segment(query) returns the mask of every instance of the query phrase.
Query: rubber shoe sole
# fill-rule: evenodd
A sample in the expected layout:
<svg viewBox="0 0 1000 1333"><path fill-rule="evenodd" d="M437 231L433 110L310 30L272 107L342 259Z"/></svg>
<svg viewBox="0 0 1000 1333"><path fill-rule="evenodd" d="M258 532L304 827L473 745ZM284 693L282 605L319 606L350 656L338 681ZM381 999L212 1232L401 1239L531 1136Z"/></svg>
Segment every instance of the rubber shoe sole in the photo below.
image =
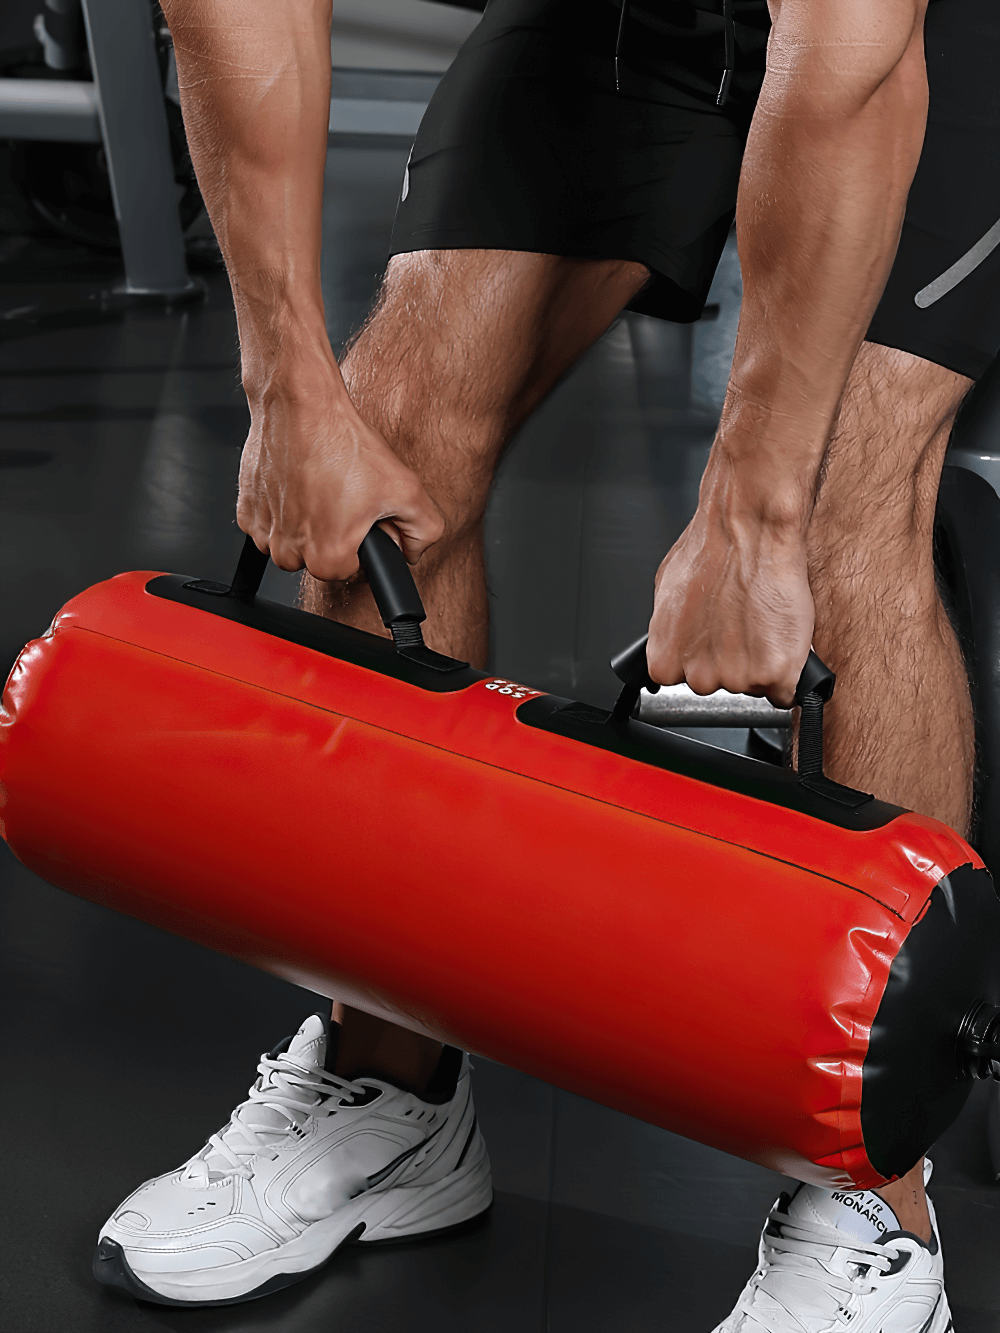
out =
<svg viewBox="0 0 1000 1333"><path fill-rule="evenodd" d="M489 1163L484 1143L478 1134L474 1149L455 1172L422 1188L396 1187L359 1198L357 1210L349 1208L313 1224L287 1245L225 1270L191 1274L156 1274L160 1282L173 1291L158 1291L134 1271L121 1244L107 1236L97 1244L92 1273L97 1281L146 1302L188 1308L211 1305L229 1305L256 1299L301 1281L328 1263L338 1251L348 1245L379 1246L421 1242L459 1234L482 1226L493 1205Z"/></svg>
<svg viewBox="0 0 1000 1333"><path fill-rule="evenodd" d="M492 1211L492 1203L474 1217L447 1227L414 1235L364 1241L365 1224L361 1223L323 1260L312 1268L299 1272L277 1274L246 1294L225 1298L202 1300L177 1299L156 1292L135 1275L129 1265L122 1247L115 1241L108 1239L102 1240L96 1249L93 1264L93 1274L98 1283L144 1302L178 1308L198 1308L237 1305L266 1296L296 1284L314 1275L334 1259L341 1250L353 1246L375 1249L428 1244L446 1238L455 1238L481 1230L490 1222Z"/></svg>

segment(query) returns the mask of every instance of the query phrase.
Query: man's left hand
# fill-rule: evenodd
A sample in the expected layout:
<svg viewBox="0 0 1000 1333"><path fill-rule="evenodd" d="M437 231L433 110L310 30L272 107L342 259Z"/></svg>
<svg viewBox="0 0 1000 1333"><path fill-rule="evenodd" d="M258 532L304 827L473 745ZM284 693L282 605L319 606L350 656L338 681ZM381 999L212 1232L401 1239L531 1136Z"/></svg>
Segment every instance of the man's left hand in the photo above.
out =
<svg viewBox="0 0 1000 1333"><path fill-rule="evenodd" d="M790 707L811 643L814 625L814 605L809 585L804 534L799 525L776 524L761 518L734 517L718 503L703 500L694 518L658 568L647 652L650 675L655 682L666 685L686 682L696 694L707 695L718 689L768 698L775 706Z"/></svg>

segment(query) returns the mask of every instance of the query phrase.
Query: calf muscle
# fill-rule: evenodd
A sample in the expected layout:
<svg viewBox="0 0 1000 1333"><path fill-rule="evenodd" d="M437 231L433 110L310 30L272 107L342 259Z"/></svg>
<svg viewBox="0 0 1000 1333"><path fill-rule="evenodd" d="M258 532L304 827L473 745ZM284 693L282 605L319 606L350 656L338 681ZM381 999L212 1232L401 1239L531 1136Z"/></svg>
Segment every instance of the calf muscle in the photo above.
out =
<svg viewBox="0 0 1000 1333"><path fill-rule="evenodd" d="M839 781L873 792L881 798L941 819L964 835L969 829L974 741L968 681L959 645L937 591L932 544L937 488L953 419L970 380L903 352L864 343L852 370L823 468L819 494L808 532L809 575L816 608L815 647L839 674L825 745L828 773Z"/></svg>

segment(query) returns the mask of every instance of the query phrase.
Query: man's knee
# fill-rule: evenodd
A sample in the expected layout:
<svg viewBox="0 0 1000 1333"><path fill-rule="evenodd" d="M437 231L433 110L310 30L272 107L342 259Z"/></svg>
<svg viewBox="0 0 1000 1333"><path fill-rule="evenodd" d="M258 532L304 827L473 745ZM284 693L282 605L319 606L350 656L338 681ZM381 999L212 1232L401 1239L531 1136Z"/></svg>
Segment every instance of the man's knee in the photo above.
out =
<svg viewBox="0 0 1000 1333"><path fill-rule="evenodd" d="M483 344L490 336L488 325L476 326L449 309L455 304L454 275L449 279L422 255L402 255L392 260L370 318L345 351L341 366L347 388L361 416L381 434L408 466L412 467L445 514L451 532L463 529L480 517L496 463L509 431L510 406L502 378L502 356L493 367L483 364Z"/></svg>
<svg viewBox="0 0 1000 1333"><path fill-rule="evenodd" d="M937 363L896 348L864 342L859 350L845 389L845 404L857 403L856 410L873 412L898 423L898 433L928 435L953 418L972 381Z"/></svg>
<svg viewBox="0 0 1000 1333"><path fill-rule="evenodd" d="M442 315L440 299L411 281L401 281L390 266L369 318L347 346L341 360L341 370L350 395L361 415L396 445L397 436L404 448L411 439L450 435L454 420L469 416L473 406L460 338Z"/></svg>
<svg viewBox="0 0 1000 1333"><path fill-rule="evenodd" d="M449 425L457 419L476 420L483 435L495 434L509 414L511 398L519 386L519 364L524 354L517 333L518 320L500 297L502 272L492 272L505 256L499 253L442 251L397 255L391 260L368 320L346 348L341 367L357 406L363 399L385 418L387 428Z"/></svg>

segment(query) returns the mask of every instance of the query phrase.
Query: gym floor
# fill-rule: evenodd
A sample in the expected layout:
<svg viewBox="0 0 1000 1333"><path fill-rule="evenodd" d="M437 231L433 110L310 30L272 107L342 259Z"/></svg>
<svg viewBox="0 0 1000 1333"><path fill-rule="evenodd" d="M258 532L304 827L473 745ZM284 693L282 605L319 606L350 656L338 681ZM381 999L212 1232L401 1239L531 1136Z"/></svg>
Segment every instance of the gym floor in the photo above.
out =
<svg viewBox="0 0 1000 1333"><path fill-rule="evenodd" d="M31 876L0 844L0 1027L7 1071L0 1107L0 1134L6 1147L0 1224L0 1310L9 1333L143 1333L150 1329L289 1332L372 1325L384 1333L543 1333L708 1333L729 1310L755 1263L757 1235L781 1178L482 1060L476 1060L476 1098L494 1167L497 1198L489 1224L459 1239L374 1252L355 1247L297 1288L249 1305L194 1312L137 1304L97 1286L89 1276L94 1239L107 1214L140 1181L179 1164L222 1124L253 1078L257 1057L324 1002L307 992L149 927L70 897ZM0 452L0 663L5 673L23 643L42 632L61 604L81 588L127 568L163 569L228 581L242 540L233 522L236 475L247 415L239 383L234 319L224 275L211 274L206 304L183 311L100 315L87 293L117 277L115 265L67 244L11 236L0 240L0 308L5 311ZM629 315L614 326L523 429L503 461L486 528L493 617L492 668L501 674L602 704L615 692L607 657L644 629L656 564L692 511L725 380L739 300L738 270L730 249L716 283L719 318L690 329ZM992 1088L980 1084L962 1118L935 1150L934 1196L941 1220L956 1333L1000 1332L1000 1198L986 1146ZM406 146L338 141L329 149L325 281L330 337L337 347L363 318L384 259ZM293 603L297 579L271 569L264 594Z"/></svg>

